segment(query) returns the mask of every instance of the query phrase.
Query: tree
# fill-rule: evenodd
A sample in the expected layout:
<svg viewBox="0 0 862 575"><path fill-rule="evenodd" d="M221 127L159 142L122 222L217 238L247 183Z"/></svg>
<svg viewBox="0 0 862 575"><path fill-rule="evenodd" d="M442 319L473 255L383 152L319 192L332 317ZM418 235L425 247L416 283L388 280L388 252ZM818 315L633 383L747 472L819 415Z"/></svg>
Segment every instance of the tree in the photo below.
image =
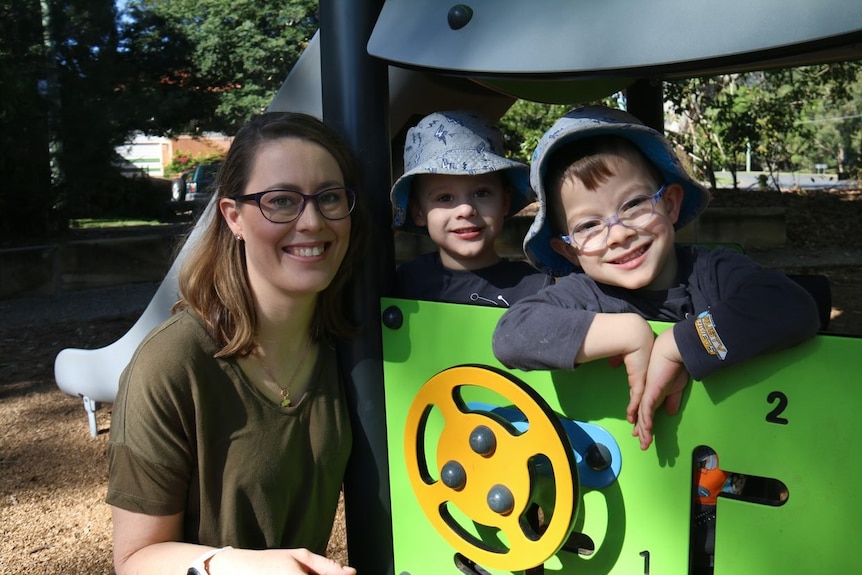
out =
<svg viewBox="0 0 862 575"><path fill-rule="evenodd" d="M265 109L318 28L317 2L312 0L133 0L129 4L130 23L124 28L125 46L130 55L144 54L152 64L158 62L159 49L176 51L167 61L168 74L159 80L168 87L159 88L180 97L184 90L186 100L179 100L183 113L172 119L158 114L152 116L155 126L167 126L186 116L188 121L173 125L192 128L192 132L217 131L232 133L252 115ZM181 87L174 92L169 86ZM152 71L143 78L152 76Z"/></svg>
<svg viewBox="0 0 862 575"><path fill-rule="evenodd" d="M152 135L170 135L180 133L192 133L203 110L213 110L217 104L216 92L204 89L195 82L192 44L182 28L176 23L155 11L147 9L134 2L127 5L126 12L120 15L118 53L119 75L115 89L118 107L124 111L124 118L118 118L122 125L124 133L140 132Z"/></svg>
<svg viewBox="0 0 862 575"><path fill-rule="evenodd" d="M860 74L859 63L847 62L674 81L667 83L665 93L677 120L670 137L685 150L697 171L715 187L714 173L718 168L732 171L735 189L737 171L749 152L756 162L768 170L774 184L779 170L812 169L814 156L822 154L828 138L818 140L814 117L842 108L851 98L853 86ZM843 157L844 152L834 148L833 158ZM848 123L846 128L852 132L853 124ZM832 145L838 145L836 136Z"/></svg>
<svg viewBox="0 0 862 575"><path fill-rule="evenodd" d="M56 45L54 57L57 69L60 105L57 127L58 137L62 145L60 156L64 177L61 191L61 203L68 216L97 216L128 201L122 194L124 182L114 164L116 157L115 146L122 142L126 125L123 111L116 96L117 79L121 70L117 57L118 37L115 8L112 0L56 0L51 3L50 34Z"/></svg>
<svg viewBox="0 0 862 575"><path fill-rule="evenodd" d="M45 84L45 45L43 41L41 9L38 1L0 0L0 117L0 203L0 236L4 241L40 233L49 227L49 208L52 201L48 158L47 119L47 107L43 96Z"/></svg>
<svg viewBox="0 0 862 575"><path fill-rule="evenodd" d="M714 188L716 166L721 164L723 153L721 142L712 129L712 121L710 117L715 114L714 109L718 96L725 87L720 78L693 78L686 80L666 83L664 87L665 99L671 106L675 121L669 124L667 130L669 139L684 152L687 161L699 175L707 179Z"/></svg>
<svg viewBox="0 0 862 575"><path fill-rule="evenodd" d="M829 67L823 80L823 98L814 103L810 116L800 121L810 124L812 135L804 160L808 166L825 163L835 168L840 177L853 177L859 169L862 152L862 61L840 63Z"/></svg>
<svg viewBox="0 0 862 575"><path fill-rule="evenodd" d="M6 192L0 196L0 229L5 237L44 236L70 216L122 215L134 203L130 188L140 187L119 174L115 149L134 131L161 134L215 130L229 132L266 107L317 27L316 1L308 0L201 0L130 0L121 20L112 0L0 0L0 129L0 175Z"/></svg>
<svg viewBox="0 0 862 575"><path fill-rule="evenodd" d="M3 30L1 41L0 75L4 85L2 110L3 138L0 174L12 193L4 195L2 230L19 237L44 235L62 224L59 207L71 195L90 191L96 170L110 163L112 149L108 136L110 129L105 120L105 110L110 108L110 69L116 33L112 0L31 0L25 3L4 0L0 7ZM47 156L50 141L53 153Z"/></svg>
<svg viewBox="0 0 862 575"><path fill-rule="evenodd" d="M542 135L562 116L577 105L600 104L618 108L622 97L616 94L594 102L571 104L547 104L526 100L517 100L500 119L499 125L504 138L504 146L507 156L526 163L530 162L532 154L536 147Z"/></svg>

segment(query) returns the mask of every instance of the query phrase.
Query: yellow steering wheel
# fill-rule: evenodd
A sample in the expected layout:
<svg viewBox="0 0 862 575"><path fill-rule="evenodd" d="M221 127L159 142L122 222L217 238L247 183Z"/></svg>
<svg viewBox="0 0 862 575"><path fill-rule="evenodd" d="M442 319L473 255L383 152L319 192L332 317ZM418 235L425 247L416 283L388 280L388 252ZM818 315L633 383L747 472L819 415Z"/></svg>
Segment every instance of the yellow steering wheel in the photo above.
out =
<svg viewBox="0 0 862 575"><path fill-rule="evenodd" d="M578 494L577 466L569 440L557 416L535 390L505 373L486 366L457 366L442 371L428 380L418 392L407 415L405 435L405 462L414 492L424 512L435 528L455 550L484 567L516 571L529 569L545 562L557 552L571 533L576 517ZM490 411L472 411L461 398L461 387L487 388L503 397L524 414L529 425L519 428ZM437 443L436 460L439 479L435 480L429 471L425 455L426 429L431 411L435 407L441 411L443 422ZM452 513L451 505L473 522L477 535L467 530ZM537 501L541 501L542 518L536 520ZM552 510L544 504L552 502Z"/></svg>

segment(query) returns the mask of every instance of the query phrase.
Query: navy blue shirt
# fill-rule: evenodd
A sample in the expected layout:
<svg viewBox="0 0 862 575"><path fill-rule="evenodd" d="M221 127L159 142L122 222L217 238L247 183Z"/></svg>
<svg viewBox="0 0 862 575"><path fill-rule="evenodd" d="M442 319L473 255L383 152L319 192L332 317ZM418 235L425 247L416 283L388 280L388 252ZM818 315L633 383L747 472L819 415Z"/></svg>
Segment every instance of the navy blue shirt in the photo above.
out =
<svg viewBox="0 0 862 575"><path fill-rule="evenodd" d="M396 296L401 298L464 304L491 306L508 308L513 303L540 290L551 283L551 277L540 272L524 261L511 261L504 258L494 265L476 270L450 270L443 266L438 252L429 252L400 265L396 272Z"/></svg>
<svg viewBox="0 0 862 575"><path fill-rule="evenodd" d="M687 370L692 377L699 380L718 369L742 362L763 353L789 347L815 336L820 324L816 302L806 290L781 272L762 268L747 256L724 248L709 249L701 246L677 247L678 284L667 290L630 290L598 283L582 272L559 278L554 285L520 301L502 316L494 333L493 346L495 355L503 365L524 370L545 369L571 369L575 367L575 358L596 313L636 313L648 320L674 322L673 335Z"/></svg>

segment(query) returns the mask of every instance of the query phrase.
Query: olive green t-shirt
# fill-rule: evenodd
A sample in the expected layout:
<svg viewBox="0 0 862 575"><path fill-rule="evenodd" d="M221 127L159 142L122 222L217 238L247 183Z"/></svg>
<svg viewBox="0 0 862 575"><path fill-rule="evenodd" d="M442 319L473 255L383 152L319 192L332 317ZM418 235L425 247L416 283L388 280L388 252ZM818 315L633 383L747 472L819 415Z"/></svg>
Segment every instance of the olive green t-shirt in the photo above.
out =
<svg viewBox="0 0 862 575"><path fill-rule="evenodd" d="M325 551L333 522L345 468L351 448L352 436L335 350L322 344L307 393L291 407L283 408L268 400L251 384L233 359L214 359L217 347L195 314L184 310L155 329L141 344L121 376L118 396L113 408L109 447L109 484L106 502L123 509L155 516L184 512L184 541L218 547L227 545L250 549L306 547L321 554Z"/></svg>

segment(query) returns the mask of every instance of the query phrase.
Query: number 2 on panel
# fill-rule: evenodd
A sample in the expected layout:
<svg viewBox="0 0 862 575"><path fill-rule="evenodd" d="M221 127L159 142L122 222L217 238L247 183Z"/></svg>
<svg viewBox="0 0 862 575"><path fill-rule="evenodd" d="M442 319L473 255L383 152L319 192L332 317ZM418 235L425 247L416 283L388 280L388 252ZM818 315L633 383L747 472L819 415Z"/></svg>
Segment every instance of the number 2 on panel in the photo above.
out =
<svg viewBox="0 0 862 575"><path fill-rule="evenodd" d="M787 425L789 422L787 418L781 416L788 404L788 398L782 391L771 391L767 398L767 402L771 404L776 403L775 407L766 415L766 422L783 425Z"/></svg>

